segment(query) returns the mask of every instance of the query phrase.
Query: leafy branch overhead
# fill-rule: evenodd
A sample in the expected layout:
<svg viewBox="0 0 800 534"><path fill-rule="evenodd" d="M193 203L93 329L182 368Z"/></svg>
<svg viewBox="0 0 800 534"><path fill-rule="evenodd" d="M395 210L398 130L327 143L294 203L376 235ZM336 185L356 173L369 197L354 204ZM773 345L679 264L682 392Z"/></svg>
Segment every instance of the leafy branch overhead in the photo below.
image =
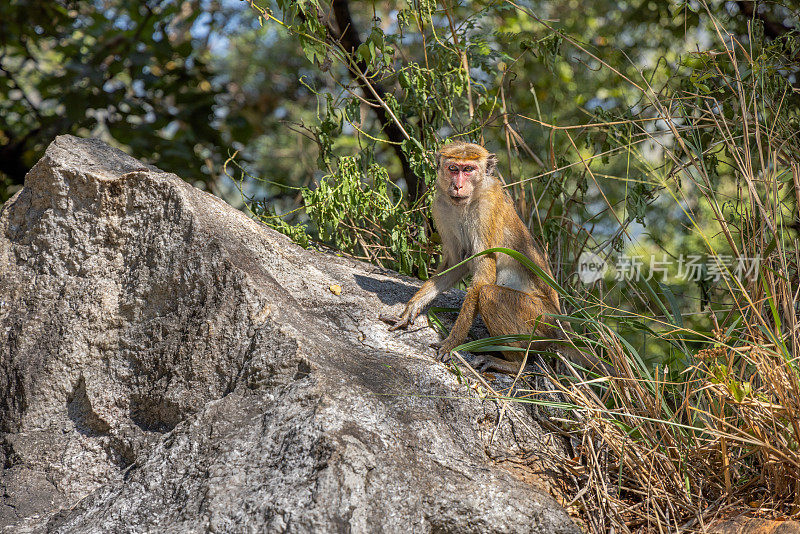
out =
<svg viewBox="0 0 800 534"><path fill-rule="evenodd" d="M227 143L223 125L216 121L214 109L223 92L215 80L208 46L191 35L192 29L203 11L167 2L117 2L102 11L87 2L44 2L24 0L0 4L0 183L4 177L10 187L21 185L25 174L56 135L68 133L109 138L135 155L170 170L214 186L221 161L221 147ZM0 193L0 202L9 194L3 189Z"/></svg>
<svg viewBox="0 0 800 534"><path fill-rule="evenodd" d="M454 133L477 135L479 124L470 124L473 114L472 92L477 90L476 99L485 104L481 87L473 88L465 55L495 56L483 40L477 39L469 51L440 41L425 42L425 37L409 33L409 26L421 28L434 23L435 13L433 5L423 5L401 9L390 26L396 33L385 33L383 21L372 18L372 27L366 40L362 40L357 30L358 24L354 21L347 1L337 1L325 6L317 2L301 3L286 2L283 23L295 33L308 59L333 76L346 73L360 91L360 95L350 94L375 113L380 127L388 142L396 147L410 141L409 149L429 139L435 138L440 128L447 127ZM419 45L432 52L423 56L424 65L409 59L404 50ZM474 21L461 28L452 28L451 32L456 43L464 41L467 30L474 28ZM265 17L275 20L271 12L255 6ZM407 150L398 152L401 161L408 161ZM469 117L458 117L453 114L469 110ZM484 67L493 68L488 61L477 60Z"/></svg>

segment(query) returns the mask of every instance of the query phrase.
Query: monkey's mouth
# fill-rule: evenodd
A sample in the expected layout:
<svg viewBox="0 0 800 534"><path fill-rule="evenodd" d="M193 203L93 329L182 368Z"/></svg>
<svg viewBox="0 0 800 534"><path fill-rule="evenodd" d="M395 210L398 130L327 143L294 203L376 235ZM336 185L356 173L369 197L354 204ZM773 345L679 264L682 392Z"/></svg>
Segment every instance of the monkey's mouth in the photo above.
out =
<svg viewBox="0 0 800 534"><path fill-rule="evenodd" d="M470 197L468 196L460 196L452 195L453 194L449 195L452 202L457 205L461 205L466 204Z"/></svg>

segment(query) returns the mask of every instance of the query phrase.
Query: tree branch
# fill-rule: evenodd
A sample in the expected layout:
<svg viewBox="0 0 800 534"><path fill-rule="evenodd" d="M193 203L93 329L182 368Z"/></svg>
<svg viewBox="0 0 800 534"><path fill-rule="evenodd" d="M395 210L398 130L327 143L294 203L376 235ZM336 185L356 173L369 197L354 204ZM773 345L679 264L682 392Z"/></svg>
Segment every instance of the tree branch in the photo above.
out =
<svg viewBox="0 0 800 534"><path fill-rule="evenodd" d="M378 105L372 107L382 128L401 163L404 178L407 184L411 203L416 202L424 192L425 183L412 170L408 159L400 145L406 138L401 128L389 115L376 96L387 93L381 84L368 82L368 66L366 62L356 56L356 51L363 42L356 29L350 10L348 0L332 0L332 9L338 30L328 26L331 39L339 44L350 57L351 63L347 65L351 76L359 85L367 101Z"/></svg>

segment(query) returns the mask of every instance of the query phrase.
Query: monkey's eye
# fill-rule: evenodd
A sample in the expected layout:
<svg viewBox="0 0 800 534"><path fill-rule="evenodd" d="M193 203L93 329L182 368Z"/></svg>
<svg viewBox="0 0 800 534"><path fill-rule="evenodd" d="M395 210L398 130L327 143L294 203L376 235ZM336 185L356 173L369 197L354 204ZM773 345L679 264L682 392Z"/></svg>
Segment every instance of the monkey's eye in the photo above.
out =
<svg viewBox="0 0 800 534"><path fill-rule="evenodd" d="M448 168L449 171L452 172L456 172L458 171L458 167L455 165L450 165Z"/></svg>
<svg viewBox="0 0 800 534"><path fill-rule="evenodd" d="M466 166L463 168L463 172L469 173L474 171L475 169L475 167L470 166Z"/></svg>

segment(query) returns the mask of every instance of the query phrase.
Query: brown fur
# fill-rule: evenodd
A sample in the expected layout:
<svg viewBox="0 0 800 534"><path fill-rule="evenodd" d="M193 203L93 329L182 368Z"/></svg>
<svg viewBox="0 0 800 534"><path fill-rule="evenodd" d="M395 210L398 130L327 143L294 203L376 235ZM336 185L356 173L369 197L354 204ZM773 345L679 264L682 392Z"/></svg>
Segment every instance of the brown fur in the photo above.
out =
<svg viewBox="0 0 800 534"><path fill-rule="evenodd" d="M432 206L434 222L442 240L443 258L439 271L441 273L472 255L490 248L503 247L521 252L549 274L550 268L545 256L536 246L530 233L517 214L511 200L493 174L496 158L480 145L461 143L451 143L442 148L438 156L437 187ZM472 275L472 283L467 292L459 314L449 336L441 343L440 354L445 355L464 341L477 313L481 314L492 336L530 333L536 324L536 334L550 338L557 338L560 332L552 326L551 314L561 314L558 294L545 282L515 259L503 253L482 256L447 273L437 275L428 280L409 302L399 318L383 318L394 325L390 329L404 328L411 324L427 304L441 292L451 287L468 273ZM447 170L448 164L464 160L476 164L478 168L471 179L471 193L467 202L455 203L448 193L451 177ZM523 352L504 352L507 361L489 358L488 362L492 368L507 372L517 372ZM581 364L597 362L578 355Z"/></svg>
<svg viewBox="0 0 800 534"><path fill-rule="evenodd" d="M449 159L470 161L479 160L485 161L489 157L489 152L483 147L479 145L463 143L451 143L441 148L438 155L443 158Z"/></svg>

